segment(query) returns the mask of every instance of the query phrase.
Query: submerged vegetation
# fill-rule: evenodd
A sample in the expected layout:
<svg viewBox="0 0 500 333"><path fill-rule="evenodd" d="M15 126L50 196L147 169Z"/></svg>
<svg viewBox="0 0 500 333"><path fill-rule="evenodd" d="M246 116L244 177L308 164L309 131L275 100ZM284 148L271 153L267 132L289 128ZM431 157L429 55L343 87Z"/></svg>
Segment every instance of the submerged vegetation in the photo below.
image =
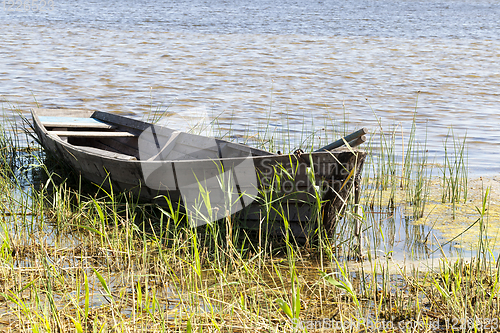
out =
<svg viewBox="0 0 500 333"><path fill-rule="evenodd" d="M430 165L425 142L417 142L415 120L401 155L397 155L398 126L389 131L381 126L367 148L372 159L365 167L361 205L350 202L336 228L335 237L328 237L319 229L317 241L298 245L290 235L278 238L258 232L241 229L233 217L197 228L190 228L178 205L165 199L167 204L161 208L139 203L127 195L100 190L86 191L84 180L69 181L63 169L55 169L36 144L21 144L5 125L0 132L0 228L0 330L16 332L213 332L312 332L322 329L343 332L497 331L500 327L499 272L495 236L496 210L491 202L491 190L486 184L471 191L467 173L466 141L451 134L444 144L445 160L439 165ZM288 150L292 143L276 141L274 133L266 132L256 137L250 133L246 136L268 148ZM333 133L324 133L318 143L315 135L301 139L304 150L323 145ZM355 228L361 228L361 240L354 238ZM403 234L404 245L398 248L398 233ZM456 250L455 245L468 246L472 251ZM474 231L474 241L466 239L467 232ZM441 239L436 238L435 230L442 230ZM455 228L449 236L445 230Z"/></svg>

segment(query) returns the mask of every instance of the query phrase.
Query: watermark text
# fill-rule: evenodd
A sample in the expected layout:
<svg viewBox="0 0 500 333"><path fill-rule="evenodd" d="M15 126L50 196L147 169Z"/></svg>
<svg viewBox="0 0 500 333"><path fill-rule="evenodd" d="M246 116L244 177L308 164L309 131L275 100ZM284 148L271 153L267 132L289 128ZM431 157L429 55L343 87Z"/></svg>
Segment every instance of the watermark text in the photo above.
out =
<svg viewBox="0 0 500 333"><path fill-rule="evenodd" d="M25 12L34 11L34 12L38 11L42 12L47 11L53 11L55 6L54 0L3 0L3 7L5 11L10 11Z"/></svg>

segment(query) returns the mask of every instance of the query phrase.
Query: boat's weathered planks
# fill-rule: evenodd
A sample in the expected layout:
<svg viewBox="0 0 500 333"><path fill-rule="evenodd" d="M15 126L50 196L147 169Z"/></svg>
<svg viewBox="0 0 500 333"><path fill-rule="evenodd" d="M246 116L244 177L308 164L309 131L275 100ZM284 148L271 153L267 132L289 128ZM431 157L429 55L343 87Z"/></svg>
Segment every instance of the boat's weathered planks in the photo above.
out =
<svg viewBox="0 0 500 333"><path fill-rule="evenodd" d="M134 156L119 153L97 148L86 146L79 146L78 149L81 150L86 151L90 154L93 154L115 159L132 160L136 160L138 159Z"/></svg>
<svg viewBox="0 0 500 333"><path fill-rule="evenodd" d="M235 181L233 203L244 208L239 214L240 224L250 227L262 228L262 221L266 221L265 229L280 233L284 232L284 218L295 236L307 235L317 227L320 218L327 230L332 233L337 214L344 209L346 200L358 184L366 153L349 149L324 150L316 152L279 155L239 144L178 131L109 113L69 109L36 109L32 110L34 128L42 144L47 151L58 156L89 180L109 189L110 182L116 191L130 191L143 199L164 203L166 197L173 201L185 202L186 195L199 195L200 176L208 189L215 197L220 190L221 182L212 180L225 175L230 171L229 178ZM321 203L320 211L316 205L316 192L320 187ZM263 199L271 188L273 192L272 204ZM315 183L311 183L311 169L314 175ZM243 164L252 167L237 168Z"/></svg>
<svg viewBox="0 0 500 333"><path fill-rule="evenodd" d="M116 127L93 118L73 117L49 116L40 116L39 118L42 124L47 128L84 128L107 129L112 129Z"/></svg>
<svg viewBox="0 0 500 333"><path fill-rule="evenodd" d="M62 137L71 137L92 138L115 137L136 137L136 135L128 132L109 132L87 131L82 131L54 130L52 131L48 131L48 134L52 135L56 135Z"/></svg>

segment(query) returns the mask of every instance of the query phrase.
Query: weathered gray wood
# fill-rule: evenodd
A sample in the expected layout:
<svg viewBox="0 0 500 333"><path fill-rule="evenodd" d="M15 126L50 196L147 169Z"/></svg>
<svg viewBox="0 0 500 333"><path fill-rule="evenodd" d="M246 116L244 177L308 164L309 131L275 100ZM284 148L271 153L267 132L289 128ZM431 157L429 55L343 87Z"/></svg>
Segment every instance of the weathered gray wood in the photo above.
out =
<svg viewBox="0 0 500 333"><path fill-rule="evenodd" d="M361 136L349 142L349 146L352 148L353 148L365 142L366 142L366 136L364 135Z"/></svg>
<svg viewBox="0 0 500 333"><path fill-rule="evenodd" d="M238 188L239 193L256 193L254 188L246 183L248 177L255 177L255 170L261 180L276 177L280 177L301 192L290 196L289 188L278 188L272 204L278 207L286 207L284 214L289 223L292 234L305 236L316 227L315 216L317 210L308 209L315 198L314 187L309 182L308 169L312 167L317 181L326 182L327 186L322 198L321 215L323 219L323 224L329 233L333 232L337 214L344 209L346 200L352 192L353 186L357 186L366 153L347 149L293 155L275 155L268 152L221 140L216 140L197 135L182 133L169 143L169 136L165 135L160 141L167 145L158 147L154 141L159 138L150 137L151 142L144 142L154 156L163 147L169 161L162 161L164 156L158 161L138 161L133 158L139 156L139 136L144 130L151 129L154 125L107 113L76 110L55 110L57 116L81 117L86 116L101 120L113 125L121 132L127 132L126 137L101 137L102 132L94 131L90 137L74 136L67 137L68 143L58 136L50 135L38 117L37 112L42 116L52 116L50 109L32 109L34 129L46 150L53 153L67 162L86 178L109 189L111 183L114 190L123 191L130 191L144 200L153 201L158 195L168 197L175 202L181 200L178 187L179 181L189 184L188 188L198 192L196 177L191 177L190 170L211 176L217 176L217 166L224 165L226 170L250 159L255 167L239 171L236 177L242 184ZM245 219L248 225L259 224L267 209L259 204L262 197L252 203L245 201L245 205L248 209ZM143 172L146 168L159 172L155 175L166 186L155 188L146 186ZM284 234L284 223L279 214L273 213L272 218L276 232ZM362 134L349 141L352 145L365 139ZM51 131L80 135L86 132L68 131ZM259 190L265 190L265 184L261 183L257 184ZM175 178L176 170L185 172ZM351 170L355 168L355 172L352 178ZM279 175L283 168L287 171ZM171 134L174 130L164 131ZM288 178L287 173L293 176Z"/></svg>
<svg viewBox="0 0 500 333"><path fill-rule="evenodd" d="M169 146L169 151L176 151L181 153L186 152L188 156L182 157L174 153L175 159L204 158L207 157L197 157L198 155L203 156L203 154L198 153L191 155L190 153L197 151L208 150L212 151L216 154L221 154L220 158L247 156L250 154L253 156L267 156L275 154L259 149L253 148L242 144L233 143L218 139L208 138L204 136L187 133L182 132L176 139L174 146ZM146 127L147 135L140 135L141 151L145 160L149 160L154 156L155 161L159 157L158 153L165 145L169 140L171 135L176 131L168 128L155 125L150 125L150 127ZM162 158L167 159L171 157L164 153L161 153ZM135 123L128 125L132 125L136 128L141 127ZM125 124L125 121L120 120L121 124ZM210 154L211 158L215 157Z"/></svg>
<svg viewBox="0 0 500 333"><path fill-rule="evenodd" d="M128 132L111 132L91 131L48 131L48 134L55 135L63 137L81 137L92 138L113 137L133 137L137 136L133 134Z"/></svg>
<svg viewBox="0 0 500 333"><path fill-rule="evenodd" d="M91 146L102 149L109 150L133 156L139 157L139 153L137 147L137 137L122 137L120 138L91 138L92 142Z"/></svg>
<svg viewBox="0 0 500 333"><path fill-rule="evenodd" d="M97 148L86 146L75 146L75 149L82 150L91 154L99 155L114 159L130 160L136 160L138 159L134 156L123 154L116 152L112 152Z"/></svg>
<svg viewBox="0 0 500 333"><path fill-rule="evenodd" d="M270 156L275 154L264 150L258 149L253 148L245 145L229 142L222 140L216 139L219 149L222 156L219 157L224 158L243 157L250 156Z"/></svg>
<svg viewBox="0 0 500 333"><path fill-rule="evenodd" d="M342 139L342 138L334 142L315 151L316 152L333 150L334 149L342 146L346 143L344 142L349 142L354 140L361 136L368 133L368 130L365 128L363 128L350 134L346 136Z"/></svg>
<svg viewBox="0 0 500 333"><path fill-rule="evenodd" d="M58 128L84 128L107 129L111 129L116 128L116 126L108 124L93 118L71 117L42 116L38 117L42 123L45 127Z"/></svg>
<svg viewBox="0 0 500 333"><path fill-rule="evenodd" d="M95 111L80 109L56 109L36 108L31 109L39 116L68 117L82 117L86 118L91 117L94 113Z"/></svg>
<svg viewBox="0 0 500 333"><path fill-rule="evenodd" d="M110 113L103 112L99 111L95 111L92 115L92 117L103 121L108 123L112 123L124 127L128 127L136 130L137 131L141 132L148 128L155 125L137 120Z"/></svg>

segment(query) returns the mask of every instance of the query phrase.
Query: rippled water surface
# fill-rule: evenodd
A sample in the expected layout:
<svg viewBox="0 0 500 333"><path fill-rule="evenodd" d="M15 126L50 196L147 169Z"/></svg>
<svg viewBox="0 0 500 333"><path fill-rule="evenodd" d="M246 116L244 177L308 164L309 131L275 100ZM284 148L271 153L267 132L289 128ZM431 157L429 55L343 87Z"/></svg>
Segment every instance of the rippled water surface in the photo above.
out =
<svg viewBox="0 0 500 333"><path fill-rule="evenodd" d="M343 121L345 109L352 128L364 126L377 130L375 114L382 119L384 125L401 124L406 132L410 127L416 103L421 140L427 138L431 158L442 154L444 138L452 126L456 134L469 136L469 165L481 175L500 172L499 142L500 56L500 4L492 1L267 1L140 1L112 0L103 2L54 0L52 11L9 11L9 5L0 8L0 94L5 106L13 104L26 111L37 102L46 107L78 107L125 113L139 118L160 106L174 115L205 112L219 116L222 124L242 133L248 125L255 128L259 124L285 125L305 132L314 126ZM185 124L174 116L181 128Z"/></svg>

